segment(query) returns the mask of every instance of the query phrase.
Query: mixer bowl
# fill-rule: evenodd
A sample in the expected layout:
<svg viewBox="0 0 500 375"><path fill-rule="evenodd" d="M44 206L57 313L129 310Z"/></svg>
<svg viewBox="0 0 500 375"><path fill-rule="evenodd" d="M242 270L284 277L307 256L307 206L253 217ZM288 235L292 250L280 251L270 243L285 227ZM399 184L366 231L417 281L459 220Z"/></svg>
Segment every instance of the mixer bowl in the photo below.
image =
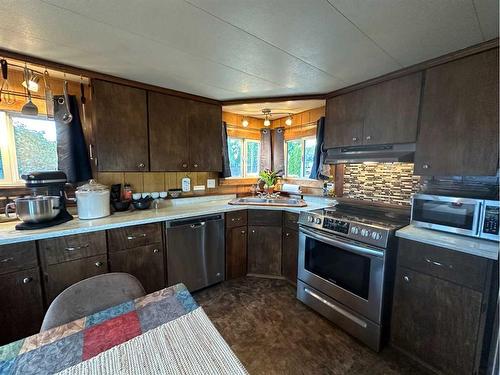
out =
<svg viewBox="0 0 500 375"><path fill-rule="evenodd" d="M39 223L48 221L54 219L60 212L60 197L56 196L38 196L34 197L27 197L15 199L16 214L19 219L26 223Z"/></svg>

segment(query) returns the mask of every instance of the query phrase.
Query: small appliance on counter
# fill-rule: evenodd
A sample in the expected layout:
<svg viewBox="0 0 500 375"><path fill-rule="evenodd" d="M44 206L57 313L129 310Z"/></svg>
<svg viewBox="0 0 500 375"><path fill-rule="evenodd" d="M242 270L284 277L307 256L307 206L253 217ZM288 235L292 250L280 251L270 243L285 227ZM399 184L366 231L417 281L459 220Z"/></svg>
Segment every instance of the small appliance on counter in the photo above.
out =
<svg viewBox="0 0 500 375"><path fill-rule="evenodd" d="M110 191L108 187L98 183L92 179L86 184L79 186L75 192L79 219L89 220L90 219L95 219L105 217L110 215Z"/></svg>
<svg viewBox="0 0 500 375"><path fill-rule="evenodd" d="M15 199L15 203L11 203L6 206L6 216L10 206L15 206L17 217L23 222L16 225L16 230L21 230L40 229L64 223L74 218L66 209L66 201L64 188L67 182L67 178L65 173L60 171L52 171L50 172L34 172L21 176L25 182L25 186L32 190L32 196Z"/></svg>
<svg viewBox="0 0 500 375"><path fill-rule="evenodd" d="M490 240L499 241L499 201L491 200L424 194L415 194L412 200L412 204L411 221L415 226L425 228Z"/></svg>

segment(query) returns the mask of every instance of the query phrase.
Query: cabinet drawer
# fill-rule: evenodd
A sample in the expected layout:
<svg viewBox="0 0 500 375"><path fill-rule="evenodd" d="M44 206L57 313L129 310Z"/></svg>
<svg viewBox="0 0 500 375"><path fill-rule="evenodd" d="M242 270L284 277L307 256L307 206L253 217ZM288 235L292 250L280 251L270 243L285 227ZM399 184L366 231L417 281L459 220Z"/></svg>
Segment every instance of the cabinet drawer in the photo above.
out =
<svg viewBox="0 0 500 375"><path fill-rule="evenodd" d="M110 251L117 251L155 243L162 242L161 229L161 223L152 223L154 224L149 224L125 227L123 228L108 230L108 243Z"/></svg>
<svg viewBox="0 0 500 375"><path fill-rule="evenodd" d="M30 268L37 267L38 263L36 251L36 246L34 240L29 242L25 242L0 246L0 274L3 274L11 272L18 271Z"/></svg>
<svg viewBox="0 0 500 375"><path fill-rule="evenodd" d="M101 254L106 254L106 237L104 231L86 233L61 237L41 240L39 241L40 257L44 260L44 264L50 265L73 260L84 258Z"/></svg>
<svg viewBox="0 0 500 375"><path fill-rule="evenodd" d="M260 225L281 226L282 224L282 210L257 210L252 209L248 211L248 225Z"/></svg>
<svg viewBox="0 0 500 375"><path fill-rule="evenodd" d="M247 224L247 210L242 210L238 211L230 212L226 213L226 228L230 228L242 226L246 226Z"/></svg>
<svg viewBox="0 0 500 375"><path fill-rule="evenodd" d="M47 305L49 305L56 296L68 287L84 279L108 272L107 254L100 255L71 261L47 266L44 270L45 286Z"/></svg>
<svg viewBox="0 0 500 375"><path fill-rule="evenodd" d="M294 230L298 230L298 221L299 215L296 213L288 212L284 212L283 214L284 226L288 227L290 229Z"/></svg>
<svg viewBox="0 0 500 375"><path fill-rule="evenodd" d="M455 251L427 244L404 239L400 239L399 246L398 265L403 266L465 286L478 290L483 290L486 277L488 273L488 260L484 258Z"/></svg>

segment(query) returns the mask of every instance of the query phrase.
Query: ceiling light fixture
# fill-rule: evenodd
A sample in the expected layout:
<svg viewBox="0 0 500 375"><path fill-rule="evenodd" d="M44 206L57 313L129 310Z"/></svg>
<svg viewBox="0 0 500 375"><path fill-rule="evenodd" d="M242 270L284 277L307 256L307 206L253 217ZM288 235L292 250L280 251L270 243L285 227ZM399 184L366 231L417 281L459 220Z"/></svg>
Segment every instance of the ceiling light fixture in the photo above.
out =
<svg viewBox="0 0 500 375"><path fill-rule="evenodd" d="M246 128L247 126L248 128L249 122L247 118L243 118L241 122L242 126Z"/></svg>
<svg viewBox="0 0 500 375"><path fill-rule="evenodd" d="M31 69L29 72L29 75L28 82L27 84L25 79L22 83L22 86L26 88L30 91L34 92L38 92L39 86L38 82L39 82L40 77L35 74Z"/></svg>
<svg viewBox="0 0 500 375"><path fill-rule="evenodd" d="M265 116L264 123L263 121L264 126L269 127L271 124L270 118L271 116L271 110L269 109L263 109L262 112Z"/></svg>
<svg viewBox="0 0 500 375"><path fill-rule="evenodd" d="M292 124L292 117L290 113L289 115L285 121L285 123L287 126L291 126Z"/></svg>

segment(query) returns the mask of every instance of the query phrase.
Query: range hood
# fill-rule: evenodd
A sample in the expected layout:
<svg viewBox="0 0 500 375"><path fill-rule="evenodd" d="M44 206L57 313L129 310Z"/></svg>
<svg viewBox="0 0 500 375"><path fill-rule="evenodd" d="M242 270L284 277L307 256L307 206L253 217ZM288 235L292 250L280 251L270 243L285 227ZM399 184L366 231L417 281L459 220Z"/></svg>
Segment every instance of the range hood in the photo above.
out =
<svg viewBox="0 0 500 375"><path fill-rule="evenodd" d="M414 158L415 148L415 143L408 143L404 144L384 145L377 145L355 146L334 148L326 150L325 163L330 164L360 163L365 162L412 162Z"/></svg>

